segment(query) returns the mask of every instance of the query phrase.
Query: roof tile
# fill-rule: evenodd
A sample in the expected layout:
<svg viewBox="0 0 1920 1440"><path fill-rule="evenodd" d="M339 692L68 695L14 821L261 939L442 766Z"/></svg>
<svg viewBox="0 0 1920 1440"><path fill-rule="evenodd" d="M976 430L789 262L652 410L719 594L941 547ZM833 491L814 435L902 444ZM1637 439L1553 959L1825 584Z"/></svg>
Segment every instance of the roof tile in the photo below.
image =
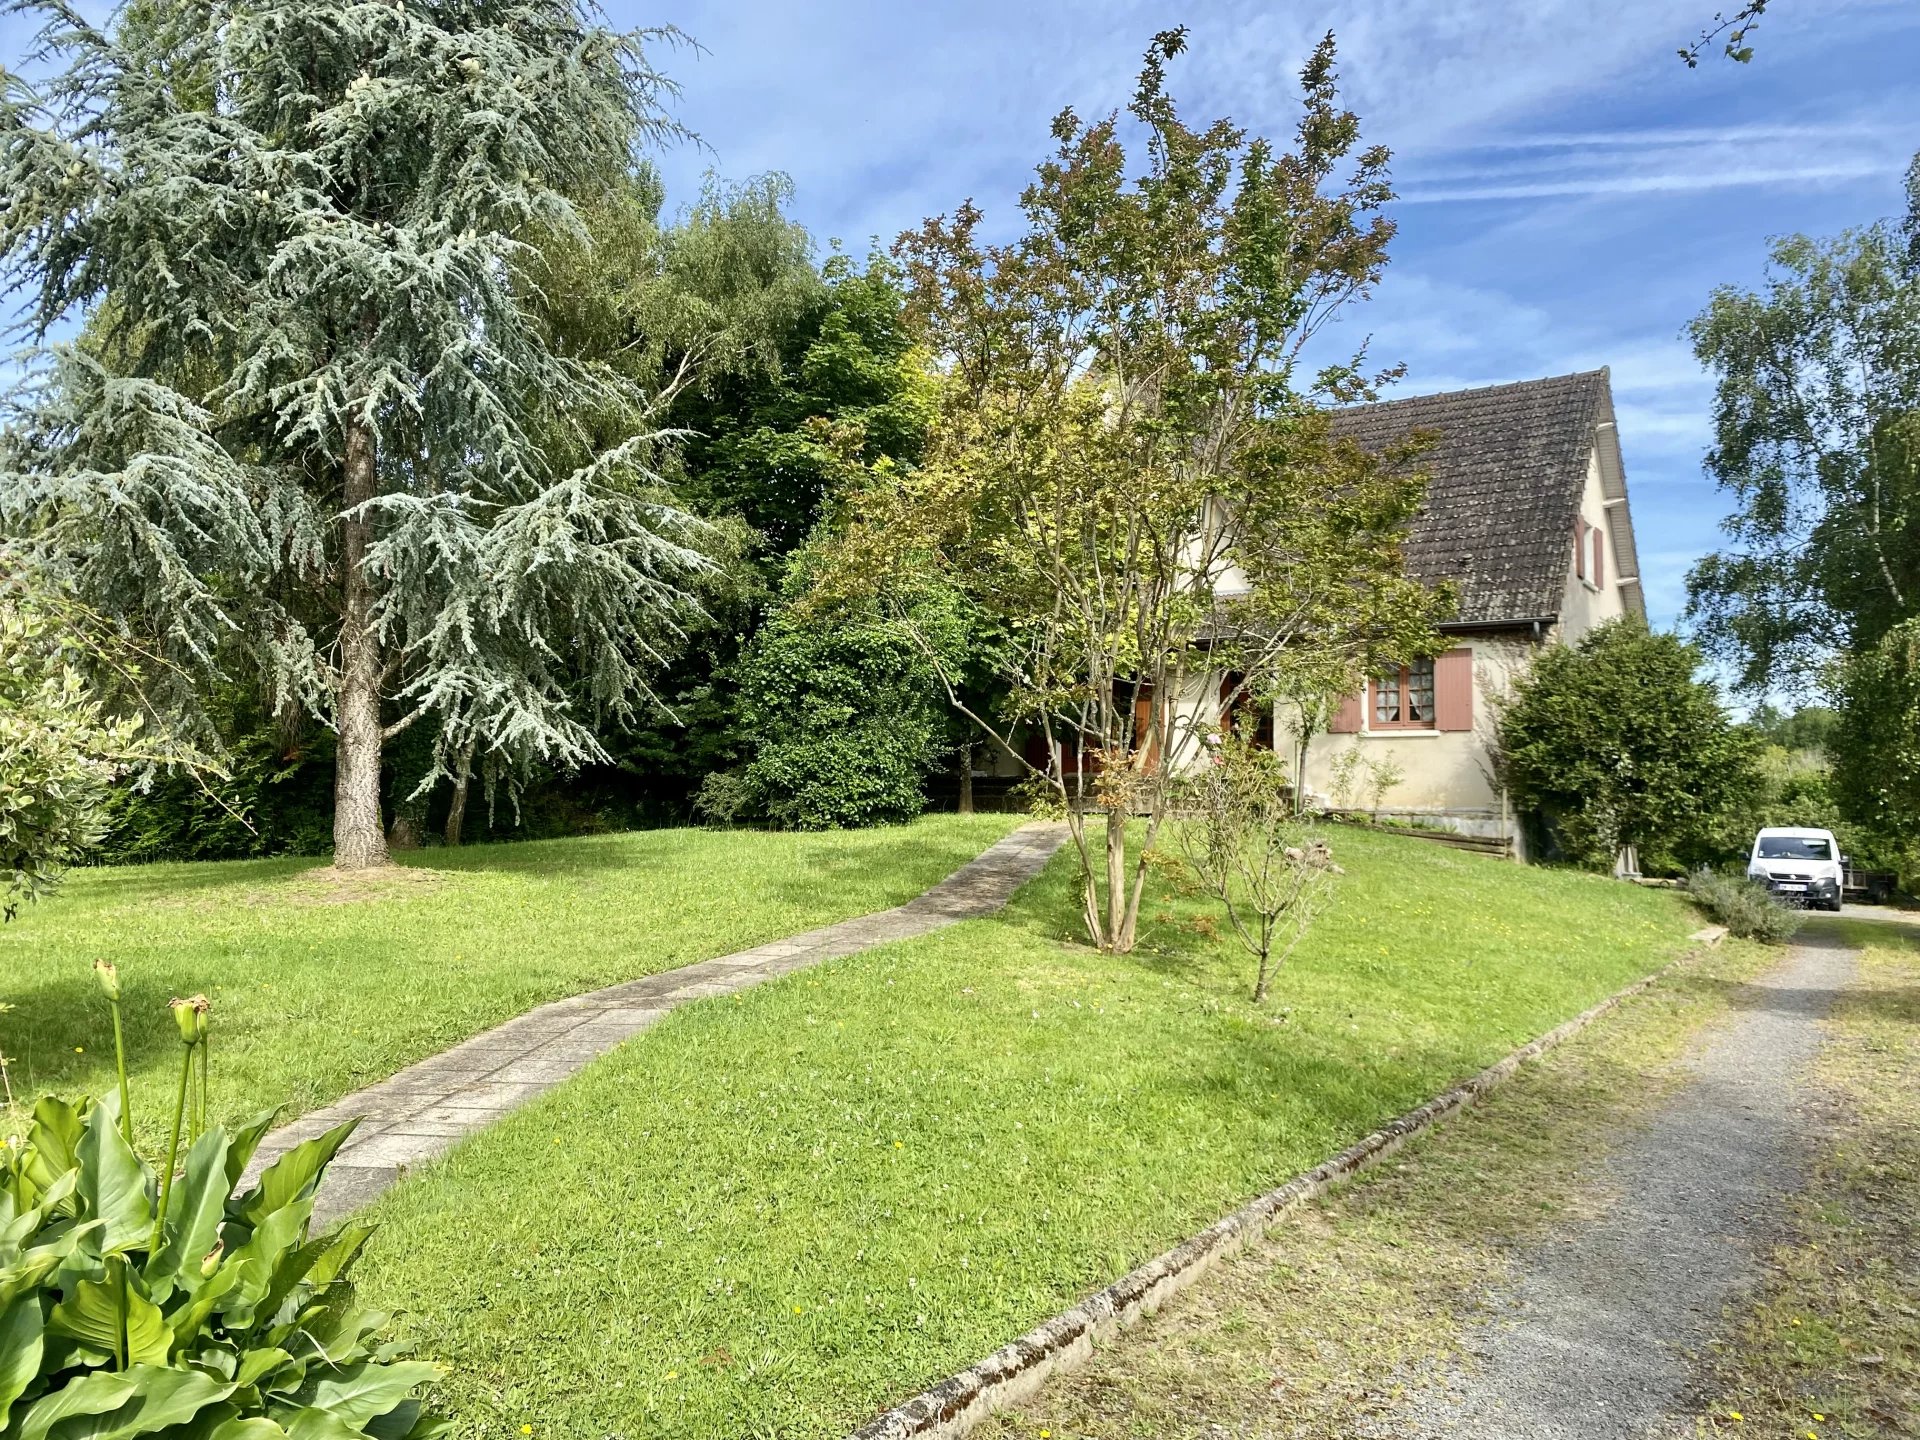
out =
<svg viewBox="0 0 1920 1440"><path fill-rule="evenodd" d="M1597 423L1611 414L1608 372L1602 370L1490 387L1392 400L1335 412L1334 428L1374 450L1426 429L1439 436L1420 462L1431 478L1426 503L1406 546L1408 572L1426 583L1455 582L1460 602L1455 624L1494 624L1557 617L1567 581L1573 525L1586 485Z"/></svg>

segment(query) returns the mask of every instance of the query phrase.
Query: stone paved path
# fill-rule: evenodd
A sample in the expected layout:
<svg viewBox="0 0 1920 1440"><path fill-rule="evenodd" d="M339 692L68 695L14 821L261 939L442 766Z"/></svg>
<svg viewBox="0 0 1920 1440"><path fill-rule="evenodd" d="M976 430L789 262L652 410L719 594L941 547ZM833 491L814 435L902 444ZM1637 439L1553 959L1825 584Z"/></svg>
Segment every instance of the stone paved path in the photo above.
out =
<svg viewBox="0 0 1920 1440"><path fill-rule="evenodd" d="M1600 1219L1573 1229L1529 1258L1514 1288L1466 1342L1473 1364L1412 1395L1398 1413L1368 1420L1357 1434L1420 1440L1472 1436L1476 1440L1624 1440L1647 1435L1679 1401L1689 1373L1688 1353L1712 1337L1723 1308L1756 1274L1755 1252L1777 1222L1782 1195L1798 1187L1808 1121L1803 1070L1822 1044L1820 1020L1855 972L1856 954L1816 921L1786 963L1735 996L1736 1013L1692 1061L1692 1078L1649 1124L1610 1158L1603 1176L1619 1198Z"/></svg>
<svg viewBox="0 0 1920 1440"><path fill-rule="evenodd" d="M993 913L1042 868L1066 837L1065 825L1037 822L1020 827L934 887L899 907L866 915L721 957L543 1005L279 1129L265 1139L249 1171L248 1184L272 1158L356 1115L366 1119L336 1158L316 1201L315 1224L326 1224L379 1196L414 1165L433 1159L534 1096L556 1085L686 1001L736 992L812 965Z"/></svg>

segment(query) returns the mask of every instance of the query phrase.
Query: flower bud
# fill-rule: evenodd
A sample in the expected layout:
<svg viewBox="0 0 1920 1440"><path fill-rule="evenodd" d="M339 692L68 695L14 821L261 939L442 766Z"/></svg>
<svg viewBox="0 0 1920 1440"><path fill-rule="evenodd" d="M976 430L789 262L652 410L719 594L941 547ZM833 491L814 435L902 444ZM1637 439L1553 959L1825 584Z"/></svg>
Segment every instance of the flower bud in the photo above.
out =
<svg viewBox="0 0 1920 1440"><path fill-rule="evenodd" d="M216 1243L215 1247L203 1257L199 1267L199 1272L202 1278L209 1278L219 1269L224 1249L224 1241Z"/></svg>
<svg viewBox="0 0 1920 1440"><path fill-rule="evenodd" d="M110 961L100 959L93 962L93 969L97 983L107 999L112 1002L118 1002L121 997L121 991L116 966Z"/></svg>
<svg viewBox="0 0 1920 1440"><path fill-rule="evenodd" d="M184 1044L191 1048L205 1038L207 1029L206 1015L210 1008L210 1003L204 994L184 999L174 998L169 1003Z"/></svg>

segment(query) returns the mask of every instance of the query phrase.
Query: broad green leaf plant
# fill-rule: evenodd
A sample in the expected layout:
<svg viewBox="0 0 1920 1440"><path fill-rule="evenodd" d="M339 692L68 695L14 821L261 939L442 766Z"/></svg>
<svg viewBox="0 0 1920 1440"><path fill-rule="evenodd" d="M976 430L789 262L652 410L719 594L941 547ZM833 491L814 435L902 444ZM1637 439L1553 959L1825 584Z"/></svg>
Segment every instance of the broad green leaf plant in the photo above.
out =
<svg viewBox="0 0 1920 1440"><path fill-rule="evenodd" d="M382 1333L386 1317L356 1308L348 1273L372 1228L354 1224L318 1238L310 1233L314 1198L327 1165L358 1123L352 1120L291 1149L243 1190L239 1182L276 1113L269 1110L231 1132L205 1124L203 1107L189 1101L197 1070L204 1083L209 1027L208 1003L197 998L172 1002L182 1041L181 1077L166 1160L158 1172L131 1146L122 1095L72 1103L45 1096L0 1153L0 1440L126 1440L148 1435L180 1440L420 1440L443 1433L445 1422L425 1408L420 1392L439 1378L439 1366L407 1359ZM100 983L117 1012L117 978L108 969ZM184 1125L189 1146L179 1167Z"/></svg>

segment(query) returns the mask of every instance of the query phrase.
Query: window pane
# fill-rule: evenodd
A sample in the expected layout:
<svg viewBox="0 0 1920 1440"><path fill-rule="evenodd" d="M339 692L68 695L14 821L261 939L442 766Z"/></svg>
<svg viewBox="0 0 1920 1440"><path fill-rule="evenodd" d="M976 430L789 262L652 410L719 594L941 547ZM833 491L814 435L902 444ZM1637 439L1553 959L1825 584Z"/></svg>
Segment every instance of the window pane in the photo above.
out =
<svg viewBox="0 0 1920 1440"><path fill-rule="evenodd" d="M1400 678L1397 674L1378 678L1374 683L1375 694L1374 721L1376 725L1396 723L1401 719L1400 702Z"/></svg>
<svg viewBox="0 0 1920 1440"><path fill-rule="evenodd" d="M1429 725L1434 719L1434 665L1431 658L1415 661L1408 671L1407 688L1408 720Z"/></svg>

